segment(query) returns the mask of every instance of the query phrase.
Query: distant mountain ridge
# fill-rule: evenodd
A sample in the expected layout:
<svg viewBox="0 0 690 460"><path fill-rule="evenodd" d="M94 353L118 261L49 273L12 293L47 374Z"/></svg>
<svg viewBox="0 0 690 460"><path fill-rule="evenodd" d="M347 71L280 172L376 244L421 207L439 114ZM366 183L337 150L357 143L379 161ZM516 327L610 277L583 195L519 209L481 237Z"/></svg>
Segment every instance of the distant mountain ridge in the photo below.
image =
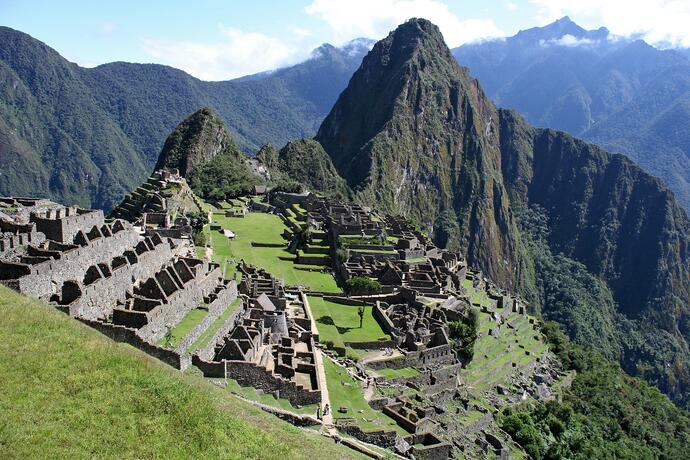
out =
<svg viewBox="0 0 690 460"><path fill-rule="evenodd" d="M565 17L549 25L530 29L504 39L464 45L453 50L454 56L478 78L491 98L499 105L519 111L536 126L557 128L595 142L612 151L626 154L650 172L662 178L675 193L686 209L690 208L690 61L682 50L659 50L642 41L613 36L607 29L585 30Z"/></svg>
<svg viewBox="0 0 690 460"><path fill-rule="evenodd" d="M312 135L368 49L368 40L358 39L340 49L324 44L305 62L258 77L220 82L204 82L176 69L160 65L117 62L86 69L69 62L49 47L28 35L6 27L0 27L0 82L0 156L0 195L43 195L68 203L112 209L127 192L135 188L146 176L156 161L166 136L181 120L202 107L212 106L227 125L242 151L253 154L264 144L284 145L288 140Z"/></svg>

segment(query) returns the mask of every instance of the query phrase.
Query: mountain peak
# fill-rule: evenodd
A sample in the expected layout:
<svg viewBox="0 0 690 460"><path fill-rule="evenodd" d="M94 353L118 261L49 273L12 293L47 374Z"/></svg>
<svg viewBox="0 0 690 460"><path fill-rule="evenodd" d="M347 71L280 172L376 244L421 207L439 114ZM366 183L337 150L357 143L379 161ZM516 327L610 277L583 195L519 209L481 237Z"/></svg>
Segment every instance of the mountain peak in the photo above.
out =
<svg viewBox="0 0 690 460"><path fill-rule="evenodd" d="M205 107L190 115L178 125L168 137L160 154L155 169L172 168L177 168L182 176L186 177L198 166L221 154L229 154L235 156L241 155L235 143L222 120L211 107Z"/></svg>
<svg viewBox="0 0 690 460"><path fill-rule="evenodd" d="M604 27L594 30L587 30L577 24L567 15L555 21L542 27L535 27L525 30L521 30L511 38L523 42L531 42L538 44L556 41L568 36L576 40L581 40L598 41L606 38L610 32Z"/></svg>
<svg viewBox="0 0 690 460"><path fill-rule="evenodd" d="M460 230L441 244L462 249L472 262L483 267L492 278L511 283L507 267L515 266L515 242L505 229L514 227L507 205L505 190L499 180L501 163L497 133L498 117L496 109L466 70L461 68L452 56L438 27L427 20L414 18L401 25L372 48L322 124L316 137L332 159L336 168L354 190L357 199L368 205L374 205L390 214L411 217L429 231L443 225L441 215L456 215ZM487 214L498 217L478 223L472 219L481 207L492 208ZM492 260L509 261L504 264L494 264ZM446 230L439 228L438 235Z"/></svg>

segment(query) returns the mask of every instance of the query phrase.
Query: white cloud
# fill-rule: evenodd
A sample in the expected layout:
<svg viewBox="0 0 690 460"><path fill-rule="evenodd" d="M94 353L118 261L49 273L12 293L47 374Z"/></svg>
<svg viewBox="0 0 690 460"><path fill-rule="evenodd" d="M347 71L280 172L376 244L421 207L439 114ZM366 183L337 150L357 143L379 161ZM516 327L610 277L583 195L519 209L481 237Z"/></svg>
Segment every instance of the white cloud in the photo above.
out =
<svg viewBox="0 0 690 460"><path fill-rule="evenodd" d="M448 45L454 47L468 42L505 35L492 20L476 18L461 19L450 11L445 3L435 0L315 0L306 7L306 12L325 21L334 35L335 40L340 42L358 36L380 39L401 23L412 17L423 17L438 25Z"/></svg>
<svg viewBox="0 0 690 460"><path fill-rule="evenodd" d="M204 80L224 80L285 66L306 58L308 53L303 47L259 33L242 31L236 28L227 28L220 26L221 40L217 42L167 41L150 38L142 39L141 44L146 53L160 63L176 67Z"/></svg>
<svg viewBox="0 0 690 460"><path fill-rule="evenodd" d="M613 34L624 36L639 35L650 43L674 46L690 46L690 2L686 0L530 0L538 9L537 20L542 24L548 23L565 15L569 15L576 22L585 27L597 27L604 24Z"/></svg>
<svg viewBox="0 0 690 460"><path fill-rule="evenodd" d="M507 10L512 12L517 10L518 9L518 5L515 3L511 1L506 2L506 6Z"/></svg>
<svg viewBox="0 0 690 460"><path fill-rule="evenodd" d="M566 34L561 37L557 39L545 40L541 40L540 43L541 46L549 46L553 45L570 47L585 46L592 45L596 43L595 41L587 38L578 38L570 34Z"/></svg>

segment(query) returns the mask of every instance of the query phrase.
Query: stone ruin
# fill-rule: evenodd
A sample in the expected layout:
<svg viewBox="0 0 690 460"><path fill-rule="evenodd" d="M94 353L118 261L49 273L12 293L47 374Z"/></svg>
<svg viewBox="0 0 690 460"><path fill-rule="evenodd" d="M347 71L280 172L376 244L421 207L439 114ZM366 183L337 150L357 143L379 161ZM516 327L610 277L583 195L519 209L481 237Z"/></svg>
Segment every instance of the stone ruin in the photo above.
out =
<svg viewBox="0 0 690 460"><path fill-rule="evenodd" d="M25 295L48 301L60 310L88 324L116 340L125 341L178 368L185 368L191 362L184 349L203 332L201 327L193 331L175 351L159 344L166 334L194 308L206 309L210 315L201 326L208 326L215 317L219 316L237 296L237 284L233 281L225 280L218 265L193 257L193 247L184 239L165 238L158 234L143 236L128 222L118 219L106 223L102 211L47 205L39 200L13 200L13 204L12 223L2 222L3 228L25 228L25 245L10 252L5 251L0 262L0 283Z"/></svg>
<svg viewBox="0 0 690 460"><path fill-rule="evenodd" d="M162 169L154 172L144 183L131 193L127 194L123 200L111 213L110 217L125 220L133 224L146 236L157 234L165 238L183 239L191 237L192 231L189 218L178 214L170 206L171 193L165 190L169 187L174 186L182 187L185 181L179 174L177 169Z"/></svg>
<svg viewBox="0 0 690 460"><path fill-rule="evenodd" d="M195 363L207 376L233 378L241 385L251 386L265 393L273 394L277 397L288 399L293 405L300 406L321 402L321 390L318 383L312 322L307 312L303 293L296 290L287 290L282 283L263 270L257 269L241 261L239 267L243 277L238 289L243 299L242 305L235 313L222 334L195 358Z"/></svg>

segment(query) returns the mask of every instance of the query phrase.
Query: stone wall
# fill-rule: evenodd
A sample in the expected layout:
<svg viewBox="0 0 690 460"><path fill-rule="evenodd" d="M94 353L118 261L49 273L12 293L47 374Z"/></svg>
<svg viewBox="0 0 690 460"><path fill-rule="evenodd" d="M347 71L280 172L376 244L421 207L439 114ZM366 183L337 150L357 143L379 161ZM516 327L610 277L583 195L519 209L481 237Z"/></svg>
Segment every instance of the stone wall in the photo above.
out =
<svg viewBox="0 0 690 460"><path fill-rule="evenodd" d="M30 221L36 224L37 231L44 233L47 239L62 242L72 242L73 238L79 231L88 232L93 226L100 225L104 222L103 210L87 210L64 208L65 209L49 210L49 215L43 216L32 213L30 217ZM50 210L56 212L56 214L50 214ZM65 212L70 215L64 216Z"/></svg>
<svg viewBox="0 0 690 460"><path fill-rule="evenodd" d="M81 296L69 304L71 316L78 316L90 319L102 318L110 314L118 301L123 301L129 288L132 284L132 280L142 280L153 276L167 262L176 255L176 248L173 248L169 242L160 242L151 250L138 254L131 252L124 259L124 264L111 269L110 276L106 277L101 273L101 277L90 284L85 286L80 282Z"/></svg>
<svg viewBox="0 0 690 460"><path fill-rule="evenodd" d="M444 442L431 433L426 432L424 433L419 433L405 437L405 441L412 446L411 448L411 452L415 459L434 460L446 460L450 457L451 451L451 444Z"/></svg>
<svg viewBox="0 0 690 460"><path fill-rule="evenodd" d="M247 307L247 301L243 299L243 304L225 320L223 324L206 346L198 350L196 354L200 360L207 362L211 362L215 354L215 345L219 343L237 324L243 315Z"/></svg>
<svg viewBox="0 0 690 460"><path fill-rule="evenodd" d="M208 305L209 314L193 329L185 336L176 350L180 354L184 353L210 326L216 319L222 315L232 302L234 302L238 295L236 282L233 280L228 283L226 288L217 296L219 297Z"/></svg>
<svg viewBox="0 0 690 460"><path fill-rule="evenodd" d="M162 348L149 344L136 334L136 330L122 326L105 323L81 318L76 318L80 321L97 330L115 341L120 342L127 343L177 369L184 370L191 364L191 358L182 356L174 351Z"/></svg>
<svg viewBox="0 0 690 460"><path fill-rule="evenodd" d="M205 361L195 354L192 358L192 363L200 369L205 377L228 378L236 380L242 386L251 386L267 394L274 394L278 397L289 400L293 406L302 406L321 403L321 392L318 388L313 390L302 387L269 371L265 368L250 362L225 360L221 361Z"/></svg>
<svg viewBox="0 0 690 460"><path fill-rule="evenodd" d="M202 272L196 278L189 281L180 289L171 294L161 306L155 308L147 313L148 323L139 330L139 335L151 343L155 343L164 337L167 331L181 321L188 312L200 305L204 298L213 292L222 276L220 269L216 267L206 272Z"/></svg>
<svg viewBox="0 0 690 460"><path fill-rule="evenodd" d="M321 393L318 388L313 390L307 389L300 386L291 381L272 373L265 368L254 364L242 361L227 361L227 377L236 380L241 386L251 386L268 394L272 394L276 393L279 398L287 399L295 406L303 406L311 404L316 404L321 402Z"/></svg>
<svg viewBox="0 0 690 460"><path fill-rule="evenodd" d="M45 237L43 233L35 232L14 234L10 233L4 233L0 232L0 256L4 253L19 246L31 244L37 245L45 241Z"/></svg>
<svg viewBox="0 0 690 460"><path fill-rule="evenodd" d="M379 446L385 448L393 447L396 443L398 436L395 431L387 431L381 430L368 432L364 431L352 421L348 418L335 418L337 429L361 441Z"/></svg>
<svg viewBox="0 0 690 460"><path fill-rule="evenodd" d="M84 246L71 249L61 252L59 259L49 259L29 266L31 273L20 280L20 292L31 297L49 299L53 294L57 294L63 283L68 280L82 281L90 267L98 263L103 263L110 266L113 258L122 255L124 250L135 246L139 241L139 236L129 228L108 236L97 237Z"/></svg>

